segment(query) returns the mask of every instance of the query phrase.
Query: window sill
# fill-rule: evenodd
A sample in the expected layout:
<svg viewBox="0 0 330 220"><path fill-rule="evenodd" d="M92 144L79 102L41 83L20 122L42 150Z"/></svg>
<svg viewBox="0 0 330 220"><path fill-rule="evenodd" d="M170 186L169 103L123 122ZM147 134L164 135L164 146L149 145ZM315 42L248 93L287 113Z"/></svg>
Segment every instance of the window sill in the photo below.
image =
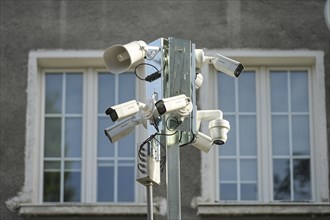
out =
<svg viewBox="0 0 330 220"><path fill-rule="evenodd" d="M21 204L18 210L19 215L27 216L32 215L48 216L61 215L73 215L77 216L82 215L91 215L95 216L106 215L147 215L147 205L144 203L132 204L134 203L118 203L114 204L108 203L94 203L90 204L86 203L60 203L38 204L30 204L24 203L26 204ZM154 212L157 213L157 208L158 207L154 206Z"/></svg>
<svg viewBox="0 0 330 220"><path fill-rule="evenodd" d="M266 203L268 204L256 203L237 204L229 203L198 203L198 215L316 215L314 214L323 215L330 215L330 203Z"/></svg>

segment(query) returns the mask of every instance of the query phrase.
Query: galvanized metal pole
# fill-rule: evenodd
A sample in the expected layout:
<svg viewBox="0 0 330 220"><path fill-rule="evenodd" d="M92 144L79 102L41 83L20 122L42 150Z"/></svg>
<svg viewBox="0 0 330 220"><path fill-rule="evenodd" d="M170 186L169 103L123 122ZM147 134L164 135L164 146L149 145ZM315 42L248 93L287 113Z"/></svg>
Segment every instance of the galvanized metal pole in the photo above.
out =
<svg viewBox="0 0 330 220"><path fill-rule="evenodd" d="M151 95L156 94L157 100L183 94L191 98L192 104L196 105L195 92L195 88L194 84L195 80L195 66L194 45L191 41L171 37L167 39L161 38L149 44L151 46L158 46L162 48L162 53L159 53L151 60L146 61L152 64L162 71L161 82L157 81L147 85L146 90L147 97L151 97ZM190 116L184 119L182 123L174 125L174 128L167 123L172 120L166 120L172 115L165 115L159 125L159 126L166 135L161 135L159 138L166 150L166 169L167 199L167 220L181 220L181 199L180 176L180 144L180 140L195 131L195 109ZM148 131L149 135L154 134L154 128L150 125L148 125Z"/></svg>
<svg viewBox="0 0 330 220"><path fill-rule="evenodd" d="M179 137L177 133L175 135L167 137L166 161L166 166L167 166L166 170L167 194L167 207L168 211L167 215L167 219L172 220L181 220L181 205L180 170L180 156L179 141Z"/></svg>
<svg viewBox="0 0 330 220"><path fill-rule="evenodd" d="M180 175L180 143L180 137L184 136L188 133L191 133L194 129L194 119L192 113L188 118L186 118L181 122L177 124L174 123L174 130L171 126L170 120L172 116L165 117L164 126L167 134L166 138L166 142L167 188L167 211L168 209L167 218L170 220L181 220L181 198ZM170 97L183 94L191 98L193 105L195 105L195 89L194 85L195 73L194 63L195 57L192 57L192 51L194 47L189 40L186 40L174 38L168 38L168 68L167 77L165 77L164 86L164 98Z"/></svg>
<svg viewBox="0 0 330 220"><path fill-rule="evenodd" d="M147 197L147 219L149 220L153 220L153 184L154 183L150 182L146 185Z"/></svg>

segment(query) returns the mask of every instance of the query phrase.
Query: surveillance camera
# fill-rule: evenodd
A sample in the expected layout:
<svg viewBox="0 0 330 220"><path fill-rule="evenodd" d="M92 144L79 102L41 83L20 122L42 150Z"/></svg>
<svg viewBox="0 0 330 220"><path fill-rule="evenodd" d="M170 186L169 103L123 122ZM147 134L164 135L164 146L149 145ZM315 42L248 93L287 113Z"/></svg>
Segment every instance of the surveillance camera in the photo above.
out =
<svg viewBox="0 0 330 220"><path fill-rule="evenodd" d="M193 146L202 151L206 153L209 152L209 151L213 144L211 137L208 136L201 132L197 132L197 134L195 136L195 140L192 144Z"/></svg>
<svg viewBox="0 0 330 220"><path fill-rule="evenodd" d="M144 106L144 104L136 101L137 100L133 100L131 101L130 101L108 108L105 113L110 116L113 122L117 121L135 114L136 113Z"/></svg>
<svg viewBox="0 0 330 220"><path fill-rule="evenodd" d="M230 129L230 125L228 121L223 119L223 113L219 110L198 110L196 113L196 130L198 134L196 137L196 140L197 144L193 145L199 149L200 149L205 152L208 152L210 147L214 144L219 145L220 145L224 144L227 140L227 134ZM201 120L206 121L210 121L209 123L209 127L210 137L198 131L201 125ZM205 145L204 149L203 145Z"/></svg>
<svg viewBox="0 0 330 220"><path fill-rule="evenodd" d="M222 55L218 54L216 54L215 58L210 60L209 62L211 62L217 70L222 72L230 76L234 77L238 77L244 68L244 66L239 62Z"/></svg>
<svg viewBox="0 0 330 220"><path fill-rule="evenodd" d="M227 140L227 134L230 129L230 125L228 121L223 119L216 119L209 122L209 130L211 135L212 143L217 144L215 145L220 145L224 144Z"/></svg>
<svg viewBox="0 0 330 220"><path fill-rule="evenodd" d="M156 102L155 105L158 112L161 116L162 115L166 113L175 112L179 115L182 116L190 115L189 114L192 110L192 104L190 98L183 94L181 95L180 95L163 99Z"/></svg>
<svg viewBox="0 0 330 220"><path fill-rule="evenodd" d="M221 119L223 118L223 114L221 110L199 110L197 111L196 112L196 130L200 130L199 129L201 125L201 121L210 121L216 119Z"/></svg>
<svg viewBox="0 0 330 220"><path fill-rule="evenodd" d="M198 89L200 88L203 82L203 77L201 73L196 70L195 83L195 88Z"/></svg>
<svg viewBox="0 0 330 220"><path fill-rule="evenodd" d="M109 127L104 130L106 135L112 144L113 143L114 143L126 136L130 134L134 129L137 124L137 123L132 120L132 118L129 118L127 119L115 124L115 125Z"/></svg>
<svg viewBox="0 0 330 220"><path fill-rule="evenodd" d="M201 69L205 61L205 58L203 49L195 49L195 61L196 67L197 69Z"/></svg>
<svg viewBox="0 0 330 220"><path fill-rule="evenodd" d="M204 63L209 62L207 63L213 64L213 65L217 70L229 75L233 77L238 77L244 68L244 66L239 62L222 55L218 54L217 53L215 57L210 56L206 56L204 55L204 51L201 49L195 49L195 53L196 67L197 69L201 69Z"/></svg>
<svg viewBox="0 0 330 220"><path fill-rule="evenodd" d="M118 141L131 133L134 129L136 125L143 124L143 125L146 129L146 124L145 119L141 117L137 117L133 116L117 123L109 127L105 128L105 130L104 131L106 136L107 136L111 143L114 143Z"/></svg>

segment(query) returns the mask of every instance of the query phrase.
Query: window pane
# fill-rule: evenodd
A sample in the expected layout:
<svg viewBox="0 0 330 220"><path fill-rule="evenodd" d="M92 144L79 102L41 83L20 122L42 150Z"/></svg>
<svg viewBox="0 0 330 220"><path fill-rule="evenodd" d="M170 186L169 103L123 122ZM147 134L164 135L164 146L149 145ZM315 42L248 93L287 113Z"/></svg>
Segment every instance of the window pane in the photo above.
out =
<svg viewBox="0 0 330 220"><path fill-rule="evenodd" d="M118 142L118 156L121 157L135 157L135 150L136 146L135 141L135 132L132 132L131 134L125 137Z"/></svg>
<svg viewBox="0 0 330 220"><path fill-rule="evenodd" d="M271 108L272 112L287 112L288 110L288 91L287 72L271 71L270 76L271 96Z"/></svg>
<svg viewBox="0 0 330 220"><path fill-rule="evenodd" d="M115 89L115 75L110 73L99 73L98 76L98 113L100 113L104 114L107 108L111 106L115 105L115 94L116 96Z"/></svg>
<svg viewBox="0 0 330 220"><path fill-rule="evenodd" d="M135 75L131 73L124 73L119 75L119 86L118 90L119 103L125 102L136 99L135 84Z"/></svg>
<svg viewBox="0 0 330 220"><path fill-rule="evenodd" d="M240 154L243 155L256 155L257 138L256 129L256 117L254 116L240 116L239 118L239 122L240 150Z"/></svg>
<svg viewBox="0 0 330 220"><path fill-rule="evenodd" d="M237 169L236 160L232 159L221 159L220 162L220 181L236 181L237 179Z"/></svg>
<svg viewBox="0 0 330 220"><path fill-rule="evenodd" d="M73 171L71 170L81 171L81 164L80 160L78 161L66 161L65 163L65 167L63 168L67 171Z"/></svg>
<svg viewBox="0 0 330 220"><path fill-rule="evenodd" d="M255 87L256 89L255 82L255 73L253 72L243 72L240 76L239 80L238 81L238 91L239 107L239 111L242 112L255 112L256 110L256 100ZM228 94L227 90L226 92L226 96Z"/></svg>
<svg viewBox="0 0 330 220"><path fill-rule="evenodd" d="M66 118L65 125L66 123L65 130L65 157L81 157L82 139L82 119L80 118Z"/></svg>
<svg viewBox="0 0 330 220"><path fill-rule="evenodd" d="M290 146L289 139L289 133L290 135L289 128L289 123L288 116L272 116L272 145L273 155L289 155L290 151L289 146Z"/></svg>
<svg viewBox="0 0 330 220"><path fill-rule="evenodd" d="M241 200L257 200L257 185L255 184L249 184L243 183L245 184L241 184Z"/></svg>
<svg viewBox="0 0 330 220"><path fill-rule="evenodd" d="M290 187L290 161L287 159L273 159L273 172L274 196L274 200L291 200Z"/></svg>
<svg viewBox="0 0 330 220"><path fill-rule="evenodd" d="M311 190L310 169L310 160L308 159L295 159L294 161L293 159L294 173L294 200L297 201L311 200Z"/></svg>
<svg viewBox="0 0 330 220"><path fill-rule="evenodd" d="M113 123L110 118L104 117L99 117L98 120L98 131L97 135L98 139L98 157L114 157L114 149L115 145L112 143L110 141L107 137L104 132L104 129L112 125Z"/></svg>
<svg viewBox="0 0 330 220"><path fill-rule="evenodd" d="M135 176L134 167L132 166L119 166L118 171L118 201L121 202L133 202L135 195L134 197L135 192L134 188L135 184Z"/></svg>
<svg viewBox="0 0 330 220"><path fill-rule="evenodd" d="M257 163L256 159L241 159L240 162L240 171L241 181L257 181Z"/></svg>
<svg viewBox="0 0 330 220"><path fill-rule="evenodd" d="M46 118L45 121L45 128L44 147L45 151L44 152L44 156L47 157L60 157L61 155L61 118Z"/></svg>
<svg viewBox="0 0 330 220"><path fill-rule="evenodd" d="M223 73L219 73L218 76L218 87L219 105L220 109L224 112L235 112L235 79Z"/></svg>
<svg viewBox="0 0 330 220"><path fill-rule="evenodd" d="M295 72L291 72L290 76L291 76L290 82L291 84L291 108L293 112L308 112L308 75L306 71L293 71Z"/></svg>
<svg viewBox="0 0 330 220"><path fill-rule="evenodd" d="M98 175L97 182L98 180L97 189L97 201L102 202L109 202L114 201L114 167L112 166L99 166L98 169Z"/></svg>
<svg viewBox="0 0 330 220"><path fill-rule="evenodd" d="M81 199L81 172L79 171L80 172L74 171L76 172L65 172L64 175L64 202L79 202Z"/></svg>
<svg viewBox="0 0 330 220"><path fill-rule="evenodd" d="M222 183L224 184L220 184L220 199L223 200L237 200L237 184L230 184Z"/></svg>
<svg viewBox="0 0 330 220"><path fill-rule="evenodd" d="M45 78L46 76L45 95L46 101L45 108L45 112L48 113L61 113L62 111L62 90L63 74L59 73L46 73Z"/></svg>
<svg viewBox="0 0 330 220"><path fill-rule="evenodd" d="M236 139L236 121L235 116L225 116L224 118L229 121L230 125L230 130L227 135L229 135L225 144L219 147L219 152L220 156L231 155L236 155L236 144L237 146Z"/></svg>
<svg viewBox="0 0 330 220"><path fill-rule="evenodd" d="M58 161L45 161L44 164L44 171L59 171L61 168L61 163Z"/></svg>
<svg viewBox="0 0 330 220"><path fill-rule="evenodd" d="M66 75L66 113L82 113L82 93L83 95L82 86L82 74L80 73L70 73Z"/></svg>
<svg viewBox="0 0 330 220"><path fill-rule="evenodd" d="M310 150L309 145L310 147L309 130L309 120L308 116L292 116L292 137L293 155L309 155Z"/></svg>
<svg viewBox="0 0 330 220"><path fill-rule="evenodd" d="M60 171L56 172L44 172L44 178L43 201L46 202L60 202Z"/></svg>

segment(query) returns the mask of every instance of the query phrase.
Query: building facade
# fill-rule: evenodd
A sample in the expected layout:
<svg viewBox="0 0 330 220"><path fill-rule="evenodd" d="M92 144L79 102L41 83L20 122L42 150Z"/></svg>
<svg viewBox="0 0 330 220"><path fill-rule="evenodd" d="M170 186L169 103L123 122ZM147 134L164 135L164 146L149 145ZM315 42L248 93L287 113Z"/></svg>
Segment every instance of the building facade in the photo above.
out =
<svg viewBox="0 0 330 220"><path fill-rule="evenodd" d="M104 0L90 1L51 0L11 1L3 0L1 4L1 142L0 219L147 219L146 189L136 181L136 143L142 143L147 137L145 130L140 124L131 134L115 144L110 143L102 131L113 123L104 113L107 107L134 99L145 101L145 84L130 72L117 75L108 72L103 62L102 56L105 49L114 44L123 44L136 40L142 40L149 43L161 37L175 37L190 40L199 48L203 48L206 55L222 54L242 62L246 70L236 79L228 76L207 65L202 70L204 81L197 93L197 109L221 109L231 126L227 143L222 146L213 146L209 152L205 153L189 145L181 147L181 203L182 219L328 219L330 215L329 190L329 149L330 27L330 2L322 0L287 0L275 1L243 0L198 1L194 0L166 1L108 1ZM154 219L166 219L167 199L165 170L161 178L161 186L154 186ZM202 132L209 132L206 123L201 126Z"/></svg>

